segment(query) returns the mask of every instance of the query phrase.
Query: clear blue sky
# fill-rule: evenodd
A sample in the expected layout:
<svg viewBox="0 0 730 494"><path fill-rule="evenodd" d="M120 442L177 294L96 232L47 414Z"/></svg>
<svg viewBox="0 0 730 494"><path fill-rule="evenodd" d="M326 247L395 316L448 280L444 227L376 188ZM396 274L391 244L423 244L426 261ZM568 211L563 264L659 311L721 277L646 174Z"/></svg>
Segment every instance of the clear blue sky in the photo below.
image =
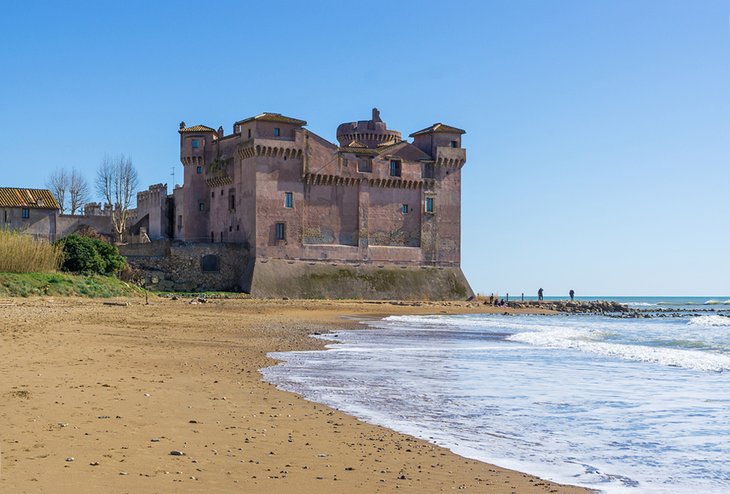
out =
<svg viewBox="0 0 730 494"><path fill-rule="evenodd" d="M580 295L730 295L730 1L615 0L503 1L331 2L150 2L7 2L0 17L0 118L2 186L42 187L53 168L77 166L91 179L104 153L131 155L144 185L169 181L173 165L180 182L177 123L223 125L229 133L232 122L267 110L306 119L311 130L333 141L338 123L367 118L375 105L388 125L407 134L438 121L466 129L467 163L463 171L463 267L475 290L533 294L541 286L547 295L562 295L572 288Z"/></svg>

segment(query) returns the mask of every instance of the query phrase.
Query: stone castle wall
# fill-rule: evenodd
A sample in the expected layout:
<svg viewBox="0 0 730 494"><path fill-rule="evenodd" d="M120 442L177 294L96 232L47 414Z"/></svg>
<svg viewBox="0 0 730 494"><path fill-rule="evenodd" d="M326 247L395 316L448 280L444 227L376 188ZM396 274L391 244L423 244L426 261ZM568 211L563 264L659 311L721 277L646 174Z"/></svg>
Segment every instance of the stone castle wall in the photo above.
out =
<svg viewBox="0 0 730 494"><path fill-rule="evenodd" d="M238 244L185 243L160 240L149 243L120 245L120 253L125 256L130 266L140 271L144 279L144 286L149 289L167 291L241 291L244 272L249 259L248 250Z"/></svg>

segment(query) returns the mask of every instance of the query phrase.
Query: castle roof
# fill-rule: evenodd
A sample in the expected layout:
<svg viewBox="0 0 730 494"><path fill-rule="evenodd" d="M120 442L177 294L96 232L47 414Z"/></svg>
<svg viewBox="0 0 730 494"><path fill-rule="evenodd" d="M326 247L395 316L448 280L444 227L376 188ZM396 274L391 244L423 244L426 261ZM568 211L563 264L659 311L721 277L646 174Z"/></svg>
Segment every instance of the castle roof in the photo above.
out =
<svg viewBox="0 0 730 494"><path fill-rule="evenodd" d="M46 209L61 209L57 201L51 192L46 189L36 189L14 188L0 187L0 207Z"/></svg>
<svg viewBox="0 0 730 494"><path fill-rule="evenodd" d="M431 160L432 158L427 154L412 144L406 141L401 141L399 142L384 146L378 148L378 152L382 155L390 155L394 157L397 157L411 161L420 161Z"/></svg>
<svg viewBox="0 0 730 494"><path fill-rule="evenodd" d="M374 156L379 154L379 151L375 149L364 147L366 146L351 146L342 146L338 148L340 152L344 153L361 154L365 154Z"/></svg>
<svg viewBox="0 0 730 494"><path fill-rule="evenodd" d="M187 127L182 127L179 131L180 133L189 132L216 132L215 129L208 127L204 125L193 125L195 126Z"/></svg>
<svg viewBox="0 0 730 494"><path fill-rule="evenodd" d="M236 121L234 125L237 125L247 123L253 121L261 121L283 123L290 124L298 126L303 126L308 125L306 121L297 119L290 117L285 116L281 114L277 113L264 112L258 115L240 121Z"/></svg>
<svg viewBox="0 0 730 494"><path fill-rule="evenodd" d="M433 133L448 133L463 134L467 133L464 130L450 126L440 123L436 123L436 124L413 133L408 137L414 137L418 135Z"/></svg>

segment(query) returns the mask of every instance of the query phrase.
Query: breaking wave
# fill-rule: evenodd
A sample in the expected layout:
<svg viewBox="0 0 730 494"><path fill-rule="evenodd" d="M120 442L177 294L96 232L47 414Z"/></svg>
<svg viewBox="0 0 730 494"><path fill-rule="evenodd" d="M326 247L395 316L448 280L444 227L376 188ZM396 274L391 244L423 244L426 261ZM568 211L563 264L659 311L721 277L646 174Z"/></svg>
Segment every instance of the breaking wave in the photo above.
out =
<svg viewBox="0 0 730 494"><path fill-rule="evenodd" d="M705 315L691 318L688 322L688 324L694 326L713 327L730 326L730 317L726 316L716 315Z"/></svg>

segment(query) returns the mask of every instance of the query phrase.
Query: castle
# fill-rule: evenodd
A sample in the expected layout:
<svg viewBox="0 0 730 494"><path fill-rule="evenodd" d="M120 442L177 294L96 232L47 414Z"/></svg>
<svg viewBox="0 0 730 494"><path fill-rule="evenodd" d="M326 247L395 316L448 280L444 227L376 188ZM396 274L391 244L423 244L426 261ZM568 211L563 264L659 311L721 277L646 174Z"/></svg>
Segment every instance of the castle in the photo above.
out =
<svg viewBox="0 0 730 494"><path fill-rule="evenodd" d="M180 124L180 158L184 168L184 185L167 194L166 185L156 185L138 195L137 230L153 241L165 238L192 244L234 245L247 251L246 266L242 270L240 288L261 296L331 296L361 298L465 298L473 294L460 269L460 215L461 169L467 157L461 141L464 130L438 123L410 135L412 142L403 139L400 132L389 129L375 108L371 119L341 124L337 129L337 145L304 128L307 122L275 113L265 113L233 123L232 133L226 135L223 128Z"/></svg>

